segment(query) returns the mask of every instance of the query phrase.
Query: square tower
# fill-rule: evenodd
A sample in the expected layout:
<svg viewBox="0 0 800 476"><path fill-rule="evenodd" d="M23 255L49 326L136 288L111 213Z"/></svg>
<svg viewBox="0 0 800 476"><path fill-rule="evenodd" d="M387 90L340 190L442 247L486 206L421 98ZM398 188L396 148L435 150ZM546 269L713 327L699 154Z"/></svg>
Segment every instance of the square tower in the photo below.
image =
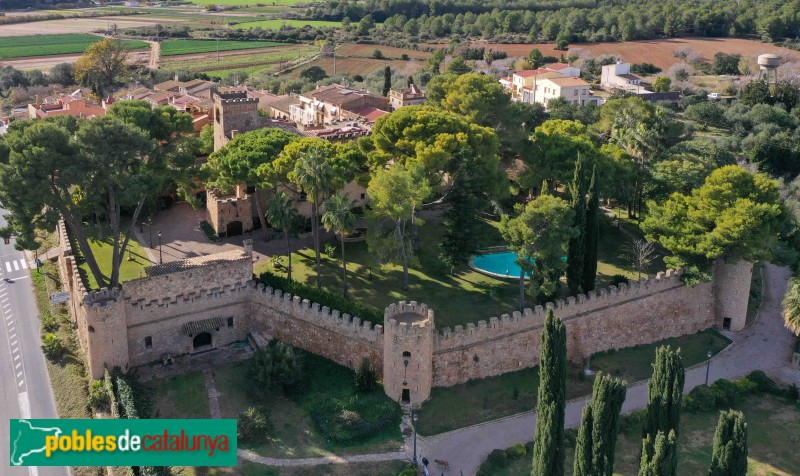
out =
<svg viewBox="0 0 800 476"><path fill-rule="evenodd" d="M236 134L266 127L269 123L269 119L260 117L258 113L258 98L251 97L246 89L240 88L236 89L216 89L212 90L213 103L214 151L218 150L230 141Z"/></svg>

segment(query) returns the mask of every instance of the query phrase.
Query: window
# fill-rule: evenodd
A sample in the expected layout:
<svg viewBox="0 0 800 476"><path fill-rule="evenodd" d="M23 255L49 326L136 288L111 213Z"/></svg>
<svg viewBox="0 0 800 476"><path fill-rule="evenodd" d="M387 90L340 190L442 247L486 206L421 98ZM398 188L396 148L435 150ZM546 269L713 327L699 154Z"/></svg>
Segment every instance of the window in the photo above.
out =
<svg viewBox="0 0 800 476"><path fill-rule="evenodd" d="M576 89L575 91L574 89L574 96L578 96L579 92L580 91Z"/></svg>
<svg viewBox="0 0 800 476"><path fill-rule="evenodd" d="M228 317L227 320L227 327L232 328L234 324L233 323L233 317Z"/></svg>
<svg viewBox="0 0 800 476"><path fill-rule="evenodd" d="M152 348L152 337L150 336L146 336L144 340L145 345L146 349L148 349Z"/></svg>
<svg viewBox="0 0 800 476"><path fill-rule="evenodd" d="M411 357L411 353L408 351L404 351L402 355L403 355L404 358L409 358Z"/></svg>
<svg viewBox="0 0 800 476"><path fill-rule="evenodd" d="M366 195L365 193L361 193L360 196L360 197L362 200L365 199Z"/></svg>

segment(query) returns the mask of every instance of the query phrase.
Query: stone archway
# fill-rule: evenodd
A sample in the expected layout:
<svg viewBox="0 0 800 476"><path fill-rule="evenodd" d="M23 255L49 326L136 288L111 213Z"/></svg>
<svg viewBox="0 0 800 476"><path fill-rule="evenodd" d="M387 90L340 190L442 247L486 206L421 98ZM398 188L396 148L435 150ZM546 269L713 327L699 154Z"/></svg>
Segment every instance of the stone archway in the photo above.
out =
<svg viewBox="0 0 800 476"><path fill-rule="evenodd" d="M193 339L193 351L203 350L212 346L212 335L208 332L203 332L196 335Z"/></svg>
<svg viewBox="0 0 800 476"><path fill-rule="evenodd" d="M238 236L243 234L243 223L239 220L230 222L226 226L226 237Z"/></svg>

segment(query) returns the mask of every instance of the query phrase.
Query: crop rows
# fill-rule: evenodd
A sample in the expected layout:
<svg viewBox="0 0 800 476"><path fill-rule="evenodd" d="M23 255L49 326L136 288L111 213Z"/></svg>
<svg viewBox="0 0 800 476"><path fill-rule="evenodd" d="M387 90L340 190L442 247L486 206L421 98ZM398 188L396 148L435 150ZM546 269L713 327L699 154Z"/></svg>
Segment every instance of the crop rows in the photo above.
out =
<svg viewBox="0 0 800 476"><path fill-rule="evenodd" d="M268 42L264 41L212 40L171 40L161 43L161 56L169 56L210 52L239 50L280 46L284 46L284 43Z"/></svg>
<svg viewBox="0 0 800 476"><path fill-rule="evenodd" d="M101 37L89 34L53 34L51 35L40 35L18 36L0 37L0 58L15 58L20 57L82 53L92 44L102 40ZM145 42L134 40L122 40L126 49L142 49L150 46Z"/></svg>

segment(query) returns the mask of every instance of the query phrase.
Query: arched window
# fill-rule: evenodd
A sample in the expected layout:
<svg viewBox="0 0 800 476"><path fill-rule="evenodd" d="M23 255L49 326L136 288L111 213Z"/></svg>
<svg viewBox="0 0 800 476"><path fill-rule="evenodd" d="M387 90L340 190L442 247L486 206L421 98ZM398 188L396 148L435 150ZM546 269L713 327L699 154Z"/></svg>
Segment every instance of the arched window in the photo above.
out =
<svg viewBox="0 0 800 476"><path fill-rule="evenodd" d="M404 351L402 355L405 358L409 358L411 357L411 353L408 351Z"/></svg>

